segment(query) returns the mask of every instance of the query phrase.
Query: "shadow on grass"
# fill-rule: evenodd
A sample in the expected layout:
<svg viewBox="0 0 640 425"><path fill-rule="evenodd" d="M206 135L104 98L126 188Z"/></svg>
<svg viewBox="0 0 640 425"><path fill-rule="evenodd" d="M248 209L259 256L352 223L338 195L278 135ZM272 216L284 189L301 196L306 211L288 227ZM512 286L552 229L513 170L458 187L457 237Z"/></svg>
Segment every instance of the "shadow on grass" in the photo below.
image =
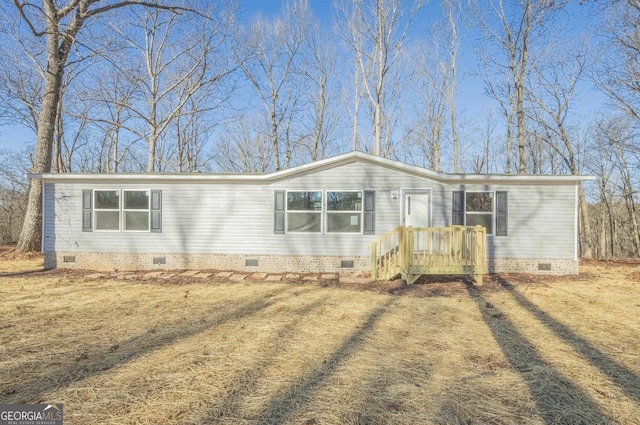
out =
<svg viewBox="0 0 640 425"><path fill-rule="evenodd" d="M22 271L9 272L0 272L0 277L13 277L24 276L42 274L48 272L49 272L54 269L37 268L39 269L21 270Z"/></svg>
<svg viewBox="0 0 640 425"><path fill-rule="evenodd" d="M40 398L46 393L66 387L100 373L130 362L147 354L171 345L228 322L239 320L259 313L277 302L276 296L288 291L290 288L283 287L269 292L257 299L253 297L246 297L238 301L238 307L228 314L219 314L203 315L199 317L184 316L191 320L176 327L175 322L165 323L160 323L154 327L154 331L141 334L118 343L107 349L101 348L97 354L85 354L77 358L69 358L68 362L48 370L44 376L39 376L24 385L16 385L11 394L0 395L0 403L15 403L19 404L45 402ZM23 372L20 370L6 371L7 376L16 376ZM86 339L91 339L89 334Z"/></svg>
<svg viewBox="0 0 640 425"><path fill-rule="evenodd" d="M490 330L512 369L519 374L527 385L536 405L537 412L546 424L582 424L587 425L612 423L609 419L602 413L596 404L569 379L541 357L536 348L526 337L522 335L497 307L490 305L473 285L467 283L467 289L471 298L475 301L484 321Z"/></svg>
<svg viewBox="0 0 640 425"><path fill-rule="evenodd" d="M278 361L278 354L289 346L297 329L305 326L301 319L318 309L326 304L326 297L322 293L318 299L290 312L290 319L286 324L275 330L276 334L266 346L262 346L259 352L255 353L256 361L250 366L243 364L239 365L240 369L235 372L233 378L229 379L230 384L225 397L220 400L216 400L216 406L208 412L206 416L200 419L198 423L216 423L226 418L235 417L241 417L245 414L241 410L241 403L244 397L254 396L257 388L260 384L260 378L265 375L266 370Z"/></svg>
<svg viewBox="0 0 640 425"><path fill-rule="evenodd" d="M366 321L359 326L357 330L352 333L329 358L325 359L322 366L318 371L301 382L290 386L288 390L281 396L271 401L260 418L259 424L280 424L286 422L288 417L293 413L302 405L309 400L315 390L320 387L355 350L362 342L366 334L370 332L381 317L390 307L395 300L391 298L370 313Z"/></svg>
<svg viewBox="0 0 640 425"><path fill-rule="evenodd" d="M505 279L498 275L497 280L502 287L508 290L508 292L520 305L534 316L557 336L569 344L588 361L616 384L620 389L637 402L640 403L640 377L626 367L612 359L577 334L567 326L559 322L530 301L518 291Z"/></svg>

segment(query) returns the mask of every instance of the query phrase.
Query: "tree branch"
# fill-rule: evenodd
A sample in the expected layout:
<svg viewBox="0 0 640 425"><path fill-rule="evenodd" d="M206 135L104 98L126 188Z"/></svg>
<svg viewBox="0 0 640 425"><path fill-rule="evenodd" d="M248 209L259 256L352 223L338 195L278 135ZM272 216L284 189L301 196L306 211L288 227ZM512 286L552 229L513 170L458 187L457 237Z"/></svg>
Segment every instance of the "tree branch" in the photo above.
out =
<svg viewBox="0 0 640 425"><path fill-rule="evenodd" d="M14 0L14 3L20 14L27 24L31 31L36 37L40 37L46 34L46 31L38 32L30 20L27 16L24 10L24 5L25 7L26 3L19 3L18 0Z"/></svg>
<svg viewBox="0 0 640 425"><path fill-rule="evenodd" d="M205 15L198 12L194 9L185 7L177 6L170 6L146 1L128 0L90 10L87 12L87 16L92 16L109 11L115 9L133 5L138 5L158 9L167 10L175 13L186 12L194 13L199 16L203 17L207 19L212 19Z"/></svg>
<svg viewBox="0 0 640 425"><path fill-rule="evenodd" d="M81 0L71 0L68 5L56 11L56 16L57 20L59 20L69 14L77 7Z"/></svg>

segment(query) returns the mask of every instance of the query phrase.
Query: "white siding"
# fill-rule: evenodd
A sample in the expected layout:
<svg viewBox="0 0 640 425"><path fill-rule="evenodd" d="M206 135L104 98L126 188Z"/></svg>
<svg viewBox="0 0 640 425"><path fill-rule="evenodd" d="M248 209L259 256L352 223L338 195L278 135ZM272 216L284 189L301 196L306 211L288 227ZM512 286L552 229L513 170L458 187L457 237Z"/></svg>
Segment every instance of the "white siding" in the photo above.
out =
<svg viewBox="0 0 640 425"><path fill-rule="evenodd" d="M45 184L45 204L44 217L45 229L44 252L117 252L303 255L369 256L368 244L401 223L401 189L430 189L432 194L432 226L450 225L452 208L451 192L455 190L505 190L509 192L509 237L489 237L490 255L506 258L573 258L575 247L575 184L559 186L529 185L472 186L450 185L365 162L353 162L344 165L268 183L245 184L215 183L164 182L155 184L121 184L105 181L99 184L49 183ZM343 234L273 234L274 190L360 190L375 189L375 235ZM162 190L162 233L132 232L82 232L82 189L135 188ZM392 198L391 191L397 191L399 196Z"/></svg>

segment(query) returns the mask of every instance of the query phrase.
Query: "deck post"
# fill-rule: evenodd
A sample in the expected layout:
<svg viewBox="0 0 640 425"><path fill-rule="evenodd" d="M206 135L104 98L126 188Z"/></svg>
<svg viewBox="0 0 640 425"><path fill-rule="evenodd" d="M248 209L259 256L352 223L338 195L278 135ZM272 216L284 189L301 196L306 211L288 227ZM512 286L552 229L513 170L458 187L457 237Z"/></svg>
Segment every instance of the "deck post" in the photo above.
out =
<svg viewBox="0 0 640 425"><path fill-rule="evenodd" d="M378 280L377 279L377 242L375 241L369 245L371 250L371 279L374 281Z"/></svg>
<svg viewBox="0 0 640 425"><path fill-rule="evenodd" d="M477 224L474 228L474 240L475 244L474 251L475 255L474 256L474 281L477 286L482 286L483 282L483 275L485 267L484 265L486 260L484 255L485 251L485 228Z"/></svg>
<svg viewBox="0 0 640 425"><path fill-rule="evenodd" d="M405 238L405 258L403 266L404 270L408 273L410 268L414 262L414 251L413 247L414 243L413 238L414 240L413 226L406 227Z"/></svg>

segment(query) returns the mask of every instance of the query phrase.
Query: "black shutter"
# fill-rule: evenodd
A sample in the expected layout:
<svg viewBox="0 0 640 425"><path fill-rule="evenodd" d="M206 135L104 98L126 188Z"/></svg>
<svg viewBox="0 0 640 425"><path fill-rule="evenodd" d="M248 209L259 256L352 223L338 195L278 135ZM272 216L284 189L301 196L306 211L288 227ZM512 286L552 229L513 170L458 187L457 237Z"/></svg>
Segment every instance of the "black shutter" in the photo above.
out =
<svg viewBox="0 0 640 425"><path fill-rule="evenodd" d="M363 234L375 234L375 191L364 191L364 198L363 221Z"/></svg>
<svg viewBox="0 0 640 425"><path fill-rule="evenodd" d="M452 225L464 225L464 215L465 211L464 204L464 191L455 191L451 194L453 194L453 202Z"/></svg>
<svg viewBox="0 0 640 425"><path fill-rule="evenodd" d="M151 221L150 232L162 232L162 190L150 190L151 198L151 206L150 211L151 217Z"/></svg>
<svg viewBox="0 0 640 425"><path fill-rule="evenodd" d="M508 192L504 191L497 191L496 194L496 236L508 236Z"/></svg>
<svg viewBox="0 0 640 425"><path fill-rule="evenodd" d="M274 220L274 233L279 234L285 234L285 191L275 191Z"/></svg>
<svg viewBox="0 0 640 425"><path fill-rule="evenodd" d="M92 206L93 200L92 198L93 194L93 190L82 190L82 231L87 232L92 232Z"/></svg>

